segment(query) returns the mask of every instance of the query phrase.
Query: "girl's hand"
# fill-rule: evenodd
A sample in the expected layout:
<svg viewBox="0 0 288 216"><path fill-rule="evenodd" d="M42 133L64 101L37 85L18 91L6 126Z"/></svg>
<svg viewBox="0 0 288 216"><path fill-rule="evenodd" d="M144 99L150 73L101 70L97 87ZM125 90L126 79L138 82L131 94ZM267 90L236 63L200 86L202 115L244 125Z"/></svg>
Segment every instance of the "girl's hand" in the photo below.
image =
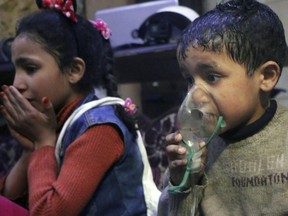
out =
<svg viewBox="0 0 288 216"><path fill-rule="evenodd" d="M34 143L26 137L14 130L15 129L9 128L11 134L14 138L15 139L22 145L24 149L30 151L34 151L35 147L34 148Z"/></svg>
<svg viewBox="0 0 288 216"><path fill-rule="evenodd" d="M180 133L176 132L177 133L173 133L166 136L166 141L167 145L166 149L169 163L170 179L173 185L179 185L183 179L187 164L187 151L185 147L181 145L180 144L182 140L182 137ZM200 171L198 172L193 174L193 176L190 176L191 179L190 184L192 180L196 185L197 183L199 178L203 175L204 171L207 152L207 148L203 148L202 150L200 167ZM206 143L201 143L200 146L201 147ZM193 166L193 160L192 162L192 168Z"/></svg>
<svg viewBox="0 0 288 216"><path fill-rule="evenodd" d="M20 141L24 147L31 148L31 142L33 143L35 149L47 145L54 146L56 141L56 117L53 108L52 104L47 97L43 97L42 100L37 107L37 109L25 98L21 94L15 87L11 86L3 86L1 96L3 104L1 107L1 112L4 117L5 118L12 133L18 141Z"/></svg>

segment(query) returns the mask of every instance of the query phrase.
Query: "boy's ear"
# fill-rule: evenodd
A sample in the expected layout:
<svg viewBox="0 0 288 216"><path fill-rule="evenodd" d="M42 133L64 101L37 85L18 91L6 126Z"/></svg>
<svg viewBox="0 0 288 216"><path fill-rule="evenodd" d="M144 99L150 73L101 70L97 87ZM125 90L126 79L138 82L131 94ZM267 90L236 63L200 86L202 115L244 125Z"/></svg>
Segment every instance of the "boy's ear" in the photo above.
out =
<svg viewBox="0 0 288 216"><path fill-rule="evenodd" d="M270 92L274 88L278 81L280 76L280 68L278 64L274 61L268 61L261 65L259 69L261 74L261 81L260 88L265 92Z"/></svg>
<svg viewBox="0 0 288 216"><path fill-rule="evenodd" d="M72 84L76 84L83 76L85 72L85 63L83 59L78 57L75 57L72 62L71 67L68 73L69 81Z"/></svg>

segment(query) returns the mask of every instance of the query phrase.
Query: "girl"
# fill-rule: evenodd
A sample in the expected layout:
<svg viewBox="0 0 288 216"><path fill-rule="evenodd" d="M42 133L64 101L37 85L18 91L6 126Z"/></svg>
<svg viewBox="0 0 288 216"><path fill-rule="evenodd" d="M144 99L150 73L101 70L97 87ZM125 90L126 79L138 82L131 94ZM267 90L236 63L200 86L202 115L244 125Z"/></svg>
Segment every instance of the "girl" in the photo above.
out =
<svg viewBox="0 0 288 216"><path fill-rule="evenodd" d="M113 74L112 65L113 61L111 48L109 42L110 31L102 20L97 20L93 23L75 14L76 4L70 0L65 1L59 0L54 3L47 0L36 2L42 10L22 19L17 28L15 41L12 46L12 60L15 65L16 73L13 86L3 86L1 96L4 104L1 108L1 112L6 119L13 135L25 148L20 159L4 181L2 188L3 194L10 199L18 198L25 191L27 178L30 215L151 215L155 212L160 193L153 182L146 154L141 145L137 144L137 135L133 119L126 111L131 111L132 105L124 107L120 105L113 105L114 97L111 104L87 108L85 105L100 101L107 96L116 96L116 85Z"/></svg>

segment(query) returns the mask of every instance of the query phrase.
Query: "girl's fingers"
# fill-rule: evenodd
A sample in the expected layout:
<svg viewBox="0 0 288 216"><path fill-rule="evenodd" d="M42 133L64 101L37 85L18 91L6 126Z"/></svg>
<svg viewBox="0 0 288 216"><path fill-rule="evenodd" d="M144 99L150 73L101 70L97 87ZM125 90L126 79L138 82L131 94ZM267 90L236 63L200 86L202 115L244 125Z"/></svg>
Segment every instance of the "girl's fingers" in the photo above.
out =
<svg viewBox="0 0 288 216"><path fill-rule="evenodd" d="M5 106L7 112L12 118L16 118L23 110L19 107L17 100L14 96L9 87L5 85L5 86L2 87L3 91L2 101L4 106Z"/></svg>
<svg viewBox="0 0 288 216"><path fill-rule="evenodd" d="M16 123L15 122L12 117L13 116L13 112L14 112L12 108L11 110L11 106L8 97L7 99L7 95L3 92L1 92L0 95L1 99L1 103L2 103L0 107L0 109L1 113L8 123L12 125Z"/></svg>
<svg viewBox="0 0 288 216"><path fill-rule="evenodd" d="M24 97L23 96L14 86L9 86L7 90L7 95L12 104L14 108L17 112L22 112L31 109L32 106L28 100Z"/></svg>
<svg viewBox="0 0 288 216"><path fill-rule="evenodd" d="M56 117L52 102L47 98L49 97L43 97L42 99L42 103L44 108L44 112L48 119L50 119L52 126L55 126L56 128Z"/></svg>

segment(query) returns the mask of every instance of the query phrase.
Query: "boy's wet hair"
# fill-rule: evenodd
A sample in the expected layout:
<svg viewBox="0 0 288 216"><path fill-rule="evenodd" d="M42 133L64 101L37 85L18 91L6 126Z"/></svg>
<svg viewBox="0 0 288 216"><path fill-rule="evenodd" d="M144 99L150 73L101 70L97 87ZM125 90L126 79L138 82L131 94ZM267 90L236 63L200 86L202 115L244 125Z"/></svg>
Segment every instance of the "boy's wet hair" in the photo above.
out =
<svg viewBox="0 0 288 216"><path fill-rule="evenodd" d="M38 11L22 19L19 23L16 29L16 36L23 35L28 36L30 40L37 42L42 46L42 48L52 55L55 59L62 71L67 68L71 67L71 65L73 58L78 57L82 58L85 62L86 69L84 75L80 81L76 84L76 88L82 91L88 91L96 87L102 86L107 89L108 95L112 96L116 96L117 88L116 82L114 77L113 62L113 52L109 41L104 39L95 27L91 23L89 20L77 15L78 22L74 23L60 12L51 9Z"/></svg>
<svg viewBox="0 0 288 216"><path fill-rule="evenodd" d="M287 57L287 47L283 25L278 16L267 6L254 0L233 0L225 3L218 4L215 9L210 11L196 19L185 29L178 43L178 49L177 56L179 60L185 59L187 48L190 46L203 48L205 51L220 52L226 51L234 61L245 66L247 70L247 74L251 76L260 65L270 60L274 61L280 66L281 72Z"/></svg>

